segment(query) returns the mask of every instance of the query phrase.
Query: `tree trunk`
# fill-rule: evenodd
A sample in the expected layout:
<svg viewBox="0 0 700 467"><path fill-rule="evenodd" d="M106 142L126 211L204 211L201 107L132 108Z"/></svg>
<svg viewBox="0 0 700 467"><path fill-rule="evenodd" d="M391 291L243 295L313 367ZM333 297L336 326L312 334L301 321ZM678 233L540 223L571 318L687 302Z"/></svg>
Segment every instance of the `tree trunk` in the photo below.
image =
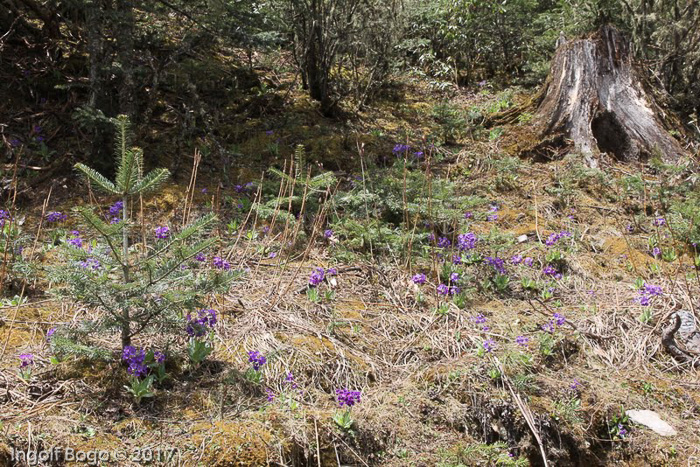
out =
<svg viewBox="0 0 700 467"><path fill-rule="evenodd" d="M621 161L644 161L656 155L666 162L677 160L684 152L680 145L665 129L657 115L664 114L645 92L635 69L632 65L628 43L617 30L609 26L604 26L591 37L566 42L561 40L551 64L550 74L541 93L535 101L537 108L533 120L536 144L520 152L540 153L548 147L567 145L572 142L575 149L581 152L592 167L597 166L596 155L606 153Z"/></svg>

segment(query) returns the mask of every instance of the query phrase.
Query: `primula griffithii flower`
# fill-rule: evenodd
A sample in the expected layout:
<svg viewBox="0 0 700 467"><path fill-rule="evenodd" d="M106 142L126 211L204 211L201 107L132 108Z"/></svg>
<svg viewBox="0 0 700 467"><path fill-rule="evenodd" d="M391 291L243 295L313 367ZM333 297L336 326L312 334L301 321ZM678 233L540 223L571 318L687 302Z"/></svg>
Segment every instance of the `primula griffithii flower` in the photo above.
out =
<svg viewBox="0 0 700 467"><path fill-rule="evenodd" d="M451 245L451 241L447 238L445 237L441 237L438 239L437 246L440 248L447 248Z"/></svg>
<svg viewBox="0 0 700 467"><path fill-rule="evenodd" d="M525 257L523 261L523 264L529 267L532 267L534 262L533 258L529 257Z"/></svg>
<svg viewBox="0 0 700 467"><path fill-rule="evenodd" d="M557 273L556 269L553 267L549 265L544 268L543 269L543 274L549 276L555 276Z"/></svg>
<svg viewBox="0 0 700 467"><path fill-rule="evenodd" d="M437 292L442 295L448 295L449 291L449 287L447 285L443 284L439 284L437 287Z"/></svg>
<svg viewBox="0 0 700 467"><path fill-rule="evenodd" d="M170 231L169 227L165 226L160 226L155 229L155 234L156 238L161 239L166 239L170 236Z"/></svg>
<svg viewBox="0 0 700 467"><path fill-rule="evenodd" d="M544 243L548 246L552 246L562 238L569 237L571 237L571 233L567 231L562 231L562 232L550 234Z"/></svg>
<svg viewBox="0 0 700 467"><path fill-rule="evenodd" d="M82 240L79 235L79 231L70 231L70 236L66 243L68 243L73 246L77 248L82 248L83 244L82 245Z"/></svg>
<svg viewBox="0 0 700 467"><path fill-rule="evenodd" d="M485 262L490 265L500 274L506 274L507 272L505 268L505 263L503 259L496 257L486 257Z"/></svg>
<svg viewBox="0 0 700 467"><path fill-rule="evenodd" d="M324 280L325 276L325 272L323 268L321 267L317 267L312 273L309 278L309 284L313 287L317 286L318 285Z"/></svg>
<svg viewBox="0 0 700 467"><path fill-rule="evenodd" d="M452 273L450 276L450 282L455 283L459 281L460 277L458 273Z"/></svg>
<svg viewBox="0 0 700 467"><path fill-rule="evenodd" d="M60 212L51 211L53 212L49 212L46 216L46 221L50 223L53 223L65 221L67 219L67 215Z"/></svg>
<svg viewBox="0 0 700 467"><path fill-rule="evenodd" d="M77 263L81 268L89 270L96 271L100 269L101 265L98 259L93 257L89 257L84 260Z"/></svg>
<svg viewBox="0 0 700 467"><path fill-rule="evenodd" d="M137 349L132 346L125 346L122 355L122 359L128 364L127 373L137 378L145 376L148 371L148 368L145 363L146 352L142 349Z"/></svg>
<svg viewBox="0 0 700 467"><path fill-rule="evenodd" d="M660 217L661 218L657 218L653 221L653 225L659 227L657 226L662 226L666 224L666 220L665 219Z"/></svg>
<svg viewBox="0 0 700 467"><path fill-rule="evenodd" d="M472 318L476 324L482 324L486 323L487 319L483 314L478 314Z"/></svg>
<svg viewBox="0 0 700 467"><path fill-rule="evenodd" d="M200 262L202 262L206 261L206 256L201 252L200 252L195 255L194 259Z"/></svg>
<svg viewBox="0 0 700 467"><path fill-rule="evenodd" d="M393 149L392 153L396 156L398 156L407 152L410 150L410 146L405 144L396 144Z"/></svg>
<svg viewBox="0 0 700 467"><path fill-rule="evenodd" d="M268 388L266 388L267 401L269 402L273 402L275 397L274 392L272 389Z"/></svg>
<svg viewBox="0 0 700 467"><path fill-rule="evenodd" d="M519 345L523 346L527 346L529 342L529 338L521 335L516 337L515 342Z"/></svg>
<svg viewBox="0 0 700 467"><path fill-rule="evenodd" d="M473 250L476 246L477 238L475 234L471 233L463 234L458 235L458 247L460 251Z"/></svg>
<svg viewBox="0 0 700 467"><path fill-rule="evenodd" d="M47 340L50 340L53 335L55 334L56 330L56 328L55 327L48 329L46 336Z"/></svg>
<svg viewBox="0 0 700 467"><path fill-rule="evenodd" d="M201 337L209 333L214 327L217 322L217 312L213 309L202 309L198 311L196 316L188 315L186 316L187 324L185 330L190 337Z"/></svg>
<svg viewBox="0 0 700 467"><path fill-rule="evenodd" d="M228 270L230 270L230 266L229 262L222 258L218 256L215 256L212 261L213 266L217 269Z"/></svg>
<svg viewBox="0 0 700 467"><path fill-rule="evenodd" d="M334 233L332 229L326 229L324 232L324 237L326 238L330 238L332 237Z"/></svg>
<svg viewBox="0 0 700 467"><path fill-rule="evenodd" d="M421 273L417 273L419 274L415 274L412 278L412 281L416 284L424 284L426 281L426 275Z"/></svg>
<svg viewBox="0 0 700 467"><path fill-rule="evenodd" d="M490 338L483 342L483 347L486 352L490 352L496 348L496 344L494 340Z"/></svg>
<svg viewBox="0 0 700 467"><path fill-rule="evenodd" d="M30 353L26 354L23 354L19 355L20 365L20 369L22 370L34 364L34 355Z"/></svg>
<svg viewBox="0 0 700 467"><path fill-rule="evenodd" d="M248 361L252 364L254 371L259 371L262 366L267 362L266 358L258 351L248 351Z"/></svg>
<svg viewBox="0 0 700 467"><path fill-rule="evenodd" d="M554 313L555 324L558 326L562 326L564 325L566 321L565 317L562 314L558 313Z"/></svg>
<svg viewBox="0 0 700 467"><path fill-rule="evenodd" d="M336 389L336 395L339 407L347 406L349 408L353 406L357 403L361 402L361 391L355 391L347 389Z"/></svg>
<svg viewBox="0 0 700 467"><path fill-rule="evenodd" d="M523 260L523 257L520 255L513 255L510 260L511 264L516 265L520 264Z"/></svg>

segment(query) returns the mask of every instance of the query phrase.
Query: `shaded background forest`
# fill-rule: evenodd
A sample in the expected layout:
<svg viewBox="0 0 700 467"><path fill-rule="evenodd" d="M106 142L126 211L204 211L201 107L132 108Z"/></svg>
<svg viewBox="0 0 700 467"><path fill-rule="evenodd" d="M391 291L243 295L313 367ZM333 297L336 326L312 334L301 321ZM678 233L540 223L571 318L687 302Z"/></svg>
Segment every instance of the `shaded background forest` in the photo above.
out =
<svg viewBox="0 0 700 467"><path fill-rule="evenodd" d="M5 163L10 164L21 146L25 165L41 167L34 179L42 181L82 160L108 172L113 166L110 117L127 113L148 153L178 173L180 161L176 154L191 153L195 146L205 148L205 163L234 167L245 157L241 145L254 132L274 132L298 118L290 112L292 92L303 89L314 112L352 132L372 108L401 100L400 82L417 79L428 83L432 91L446 95L482 87L535 86L544 82L557 39L589 33L602 24L614 24L629 37L636 60L653 92L692 131L697 131L700 90L700 8L697 1L663 0L390 0L229 0L191 1L169 0L136 2L132 0L3 0L0 9L0 123ZM284 140L288 147L299 141Z"/></svg>

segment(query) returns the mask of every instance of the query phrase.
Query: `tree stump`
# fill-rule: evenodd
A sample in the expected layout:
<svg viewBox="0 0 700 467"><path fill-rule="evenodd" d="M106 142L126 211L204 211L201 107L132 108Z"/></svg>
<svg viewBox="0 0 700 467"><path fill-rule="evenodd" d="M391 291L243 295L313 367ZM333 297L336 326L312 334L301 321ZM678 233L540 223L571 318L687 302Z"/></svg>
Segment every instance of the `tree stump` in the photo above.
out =
<svg viewBox="0 0 700 467"><path fill-rule="evenodd" d="M633 66L628 43L616 29L610 26L605 26L590 37L567 41L561 36L551 65L549 77L534 102L537 107L532 120L535 134L531 136L532 144L527 147L520 146L520 152L541 153L545 148L569 146L573 143L574 148L582 153L591 166L597 166L596 155L607 152L618 160L627 162L634 161L644 162L657 155L666 162L676 161L684 152L679 143L665 130L659 116L664 114L645 91L637 71Z"/></svg>

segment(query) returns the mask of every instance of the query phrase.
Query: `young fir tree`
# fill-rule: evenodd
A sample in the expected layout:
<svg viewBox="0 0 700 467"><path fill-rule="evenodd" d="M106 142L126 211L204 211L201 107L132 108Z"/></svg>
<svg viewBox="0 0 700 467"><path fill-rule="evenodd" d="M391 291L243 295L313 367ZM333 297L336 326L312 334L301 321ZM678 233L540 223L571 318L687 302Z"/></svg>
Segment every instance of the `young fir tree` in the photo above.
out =
<svg viewBox="0 0 700 467"><path fill-rule="evenodd" d="M63 244L67 260L53 270L53 277L60 286L56 288L57 293L101 312L97 322L86 322L78 329L59 331L52 338L52 344L58 350L95 354L95 349L78 342L92 333L120 332L122 348L129 345L135 335L153 330L161 334L171 331L184 332L185 316L203 304L202 300L207 294L224 290L236 274L229 271L208 268L200 253L212 247L216 242L216 238L206 238L208 227L216 220L213 214L206 215L176 233L161 230L147 250L141 245L132 245L130 234L136 226L129 214L130 201L135 197L154 192L169 176L168 169L157 169L143 176L143 151L129 146L129 122L126 116L116 118L118 167L115 180L111 181L86 165L77 164L76 168L85 175L91 185L121 200L121 217L105 220L88 206L76 209L89 229L95 232L98 239L84 245L79 233L75 233Z"/></svg>

